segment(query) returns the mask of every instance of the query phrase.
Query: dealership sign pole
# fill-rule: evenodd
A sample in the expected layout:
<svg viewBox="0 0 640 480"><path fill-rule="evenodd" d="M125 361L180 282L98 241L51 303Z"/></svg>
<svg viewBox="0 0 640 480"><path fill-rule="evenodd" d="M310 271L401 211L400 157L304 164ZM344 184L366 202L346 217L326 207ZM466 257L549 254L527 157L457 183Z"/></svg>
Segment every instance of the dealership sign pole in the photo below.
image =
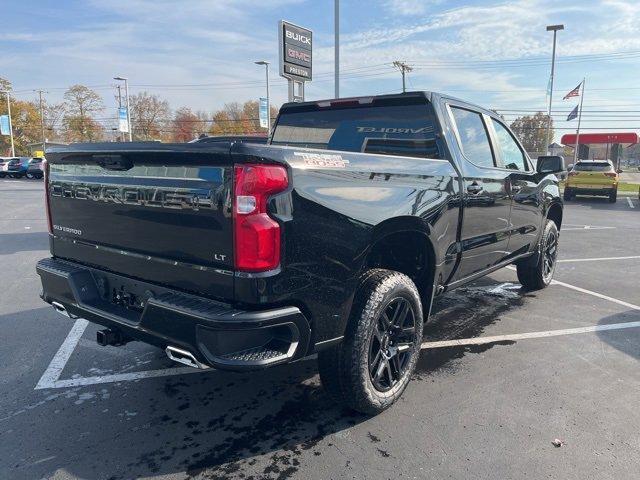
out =
<svg viewBox="0 0 640 480"><path fill-rule="evenodd" d="M10 135L11 153L12 157L15 157L15 152L13 135L11 119L11 114L10 95L9 91L2 92L5 93L7 102L7 110L8 114L2 116L0 130L2 135Z"/></svg>
<svg viewBox="0 0 640 480"><path fill-rule="evenodd" d="M304 92L305 82L312 80L312 31L282 20L279 23L279 55L280 75L288 79L288 98L290 102L297 102L304 101Z"/></svg>

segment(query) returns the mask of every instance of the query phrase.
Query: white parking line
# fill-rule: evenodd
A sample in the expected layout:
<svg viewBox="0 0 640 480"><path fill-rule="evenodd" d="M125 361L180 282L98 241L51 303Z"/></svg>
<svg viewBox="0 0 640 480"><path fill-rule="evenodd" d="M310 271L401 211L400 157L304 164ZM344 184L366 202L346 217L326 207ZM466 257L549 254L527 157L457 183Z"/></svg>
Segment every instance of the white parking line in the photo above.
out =
<svg viewBox="0 0 640 480"><path fill-rule="evenodd" d="M189 367L179 367L166 369L88 377L83 377L59 380L59 378L68 361L80 340L89 323L87 320L79 319L75 321L74 325L37 384L35 389L65 388L72 387L105 383L111 383L123 381L131 381L146 378L185 374L202 372L203 371Z"/></svg>
<svg viewBox="0 0 640 480"><path fill-rule="evenodd" d="M627 322L604 325L599 325L566 329L562 329L514 334L480 337L455 340L451 340L428 342L422 343L421 349L439 348L455 346L478 345L503 341L513 341L527 339L552 337L557 336L570 335L595 332L603 331L624 329L640 327L640 321L634 321L632 322Z"/></svg>
<svg viewBox="0 0 640 480"><path fill-rule="evenodd" d="M71 330L55 355L34 389L50 388L58 379L61 373L72 354L80 339L89 323L86 319L77 319Z"/></svg>
<svg viewBox="0 0 640 480"><path fill-rule="evenodd" d="M35 389L55 389L139 380L146 378L151 378L207 372L212 370L203 370L187 367L182 367L86 377L79 377L68 379L60 379L60 376L86 328L89 322L78 318L64 341L37 384ZM492 336L430 342L423 342L421 349L449 347L447 346L476 345L508 340L516 340L588 333L601 331L623 329L640 327L640 321L635 321L606 325L597 325L584 327ZM631 309L640 311L640 306L626 302L589 290L555 280L551 283L621 305Z"/></svg>
<svg viewBox="0 0 640 480"><path fill-rule="evenodd" d="M560 285L573 290L593 296L609 301L628 308L635 310L640 310L640 306L633 304L596 292L579 287L559 281L553 279L552 284Z"/></svg>
<svg viewBox="0 0 640 480"><path fill-rule="evenodd" d="M597 226L583 225L585 226L568 227L562 228L562 231L575 231L594 230L599 230L614 229L617 227L603 226Z"/></svg>
<svg viewBox="0 0 640 480"><path fill-rule="evenodd" d="M173 368L126 373L103 375L102 376L82 377L69 379L57 380L50 386L41 388L65 388L90 385L108 383L114 383L126 381L133 381L145 378L154 378L167 376L191 374L196 373L203 373L207 371L189 367L177 367Z"/></svg>
<svg viewBox="0 0 640 480"><path fill-rule="evenodd" d="M598 261L606 261L623 260L636 259L640 259L640 254L635 256L610 257L593 258L573 259L565 259L557 260L558 263L585 262Z"/></svg>
<svg viewBox="0 0 640 480"><path fill-rule="evenodd" d="M632 201L630 197L626 197L626 199L628 203L630 208L635 208L635 206Z"/></svg>

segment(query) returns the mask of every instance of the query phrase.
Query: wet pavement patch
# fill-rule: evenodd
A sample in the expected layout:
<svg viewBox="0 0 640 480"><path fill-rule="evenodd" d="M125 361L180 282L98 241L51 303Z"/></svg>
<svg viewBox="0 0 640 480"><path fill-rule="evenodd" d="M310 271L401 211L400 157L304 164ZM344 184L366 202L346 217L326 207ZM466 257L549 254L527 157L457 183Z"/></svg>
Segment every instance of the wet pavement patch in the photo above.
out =
<svg viewBox="0 0 640 480"><path fill-rule="evenodd" d="M155 401L146 414L156 411L155 403L170 399L174 406L160 415L149 415L150 428L144 435L147 441L140 441L139 446L148 445L148 450L140 453L127 464L125 472L113 476L111 480L122 480L146 472L162 474L174 471L185 471L187 478L210 479L235 478L257 478L280 479L289 478L299 470L304 451L319 457L318 444L329 435L348 429L368 418L336 406L322 388L315 373L317 367L313 360L280 369L278 379L256 379L250 374L243 374L233 382L225 382L225 387L205 393L201 387L214 379L190 377L189 381L173 381L168 378L160 388L166 398ZM251 470L255 477L241 473ZM220 377L224 379L229 374L221 372Z"/></svg>
<svg viewBox="0 0 640 480"><path fill-rule="evenodd" d="M532 298L536 296L525 291L518 285L510 283L493 284L487 283L481 286L462 287L435 299L430 320L424 327L423 341L433 341L472 338L480 336L486 327L495 323L507 312L523 306L528 298ZM485 344L435 348L423 350L417 364L415 378L445 369L450 372L454 367L451 361L462 358L466 353L481 353L490 349L497 345L513 345L515 341L501 341Z"/></svg>

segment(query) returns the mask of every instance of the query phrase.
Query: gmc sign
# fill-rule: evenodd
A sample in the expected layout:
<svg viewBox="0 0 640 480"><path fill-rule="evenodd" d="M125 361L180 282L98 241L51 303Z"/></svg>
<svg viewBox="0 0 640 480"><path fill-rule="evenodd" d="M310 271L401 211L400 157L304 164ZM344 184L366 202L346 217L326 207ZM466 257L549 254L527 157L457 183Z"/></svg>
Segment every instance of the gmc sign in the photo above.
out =
<svg viewBox="0 0 640 480"><path fill-rule="evenodd" d="M280 72L281 76L300 81L310 81L312 78L312 32L309 30L290 23L285 21L280 21L279 30L280 58Z"/></svg>

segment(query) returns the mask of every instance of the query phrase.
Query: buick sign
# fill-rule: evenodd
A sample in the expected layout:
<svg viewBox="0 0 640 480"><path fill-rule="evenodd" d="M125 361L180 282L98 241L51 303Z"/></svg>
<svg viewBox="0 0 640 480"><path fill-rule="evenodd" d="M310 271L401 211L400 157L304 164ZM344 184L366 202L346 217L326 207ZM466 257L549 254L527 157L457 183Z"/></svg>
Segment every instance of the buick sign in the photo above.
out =
<svg viewBox="0 0 640 480"><path fill-rule="evenodd" d="M287 78L299 81L310 81L312 78L312 32L309 30L290 23L285 21L280 21L279 26L280 66L280 74Z"/></svg>

